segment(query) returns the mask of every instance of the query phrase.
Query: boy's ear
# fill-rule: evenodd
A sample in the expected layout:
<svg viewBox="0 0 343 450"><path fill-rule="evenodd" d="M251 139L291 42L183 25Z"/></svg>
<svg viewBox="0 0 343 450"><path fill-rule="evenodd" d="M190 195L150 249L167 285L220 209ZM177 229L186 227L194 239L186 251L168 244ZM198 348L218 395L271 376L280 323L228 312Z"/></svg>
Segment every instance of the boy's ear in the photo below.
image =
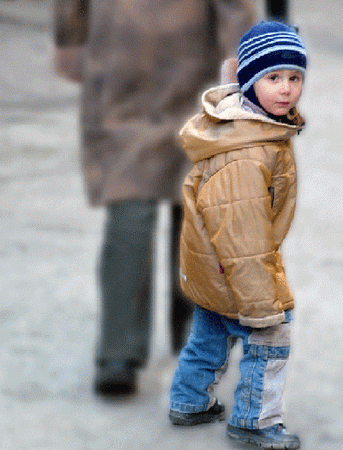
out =
<svg viewBox="0 0 343 450"><path fill-rule="evenodd" d="M222 64L221 68L220 77L220 84L223 84L238 83L237 74L237 72L238 62L236 58L230 58L226 60Z"/></svg>

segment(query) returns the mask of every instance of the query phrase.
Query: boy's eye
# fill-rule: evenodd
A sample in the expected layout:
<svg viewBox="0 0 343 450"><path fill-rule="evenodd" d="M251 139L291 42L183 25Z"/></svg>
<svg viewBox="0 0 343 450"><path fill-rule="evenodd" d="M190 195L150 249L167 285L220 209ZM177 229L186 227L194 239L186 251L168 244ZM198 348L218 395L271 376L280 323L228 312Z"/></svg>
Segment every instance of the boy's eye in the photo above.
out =
<svg viewBox="0 0 343 450"><path fill-rule="evenodd" d="M277 74L271 74L270 76L269 74L269 78L272 82L273 81L277 80L278 76Z"/></svg>

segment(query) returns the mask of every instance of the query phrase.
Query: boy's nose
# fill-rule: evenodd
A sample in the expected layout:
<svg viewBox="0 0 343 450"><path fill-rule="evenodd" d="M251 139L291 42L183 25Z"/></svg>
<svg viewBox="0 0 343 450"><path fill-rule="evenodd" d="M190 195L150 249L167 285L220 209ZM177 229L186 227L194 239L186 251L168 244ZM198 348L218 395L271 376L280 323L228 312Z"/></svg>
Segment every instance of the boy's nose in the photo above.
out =
<svg viewBox="0 0 343 450"><path fill-rule="evenodd" d="M283 80L281 86L281 91L284 93L289 93L290 91L290 84L289 80Z"/></svg>

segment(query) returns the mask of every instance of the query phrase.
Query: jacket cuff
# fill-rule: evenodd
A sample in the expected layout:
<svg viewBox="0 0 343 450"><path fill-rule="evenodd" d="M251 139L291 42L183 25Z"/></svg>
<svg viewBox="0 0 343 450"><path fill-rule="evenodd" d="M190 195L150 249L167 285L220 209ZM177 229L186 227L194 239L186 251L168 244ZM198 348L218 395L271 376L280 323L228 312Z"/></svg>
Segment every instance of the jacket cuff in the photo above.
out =
<svg viewBox="0 0 343 450"><path fill-rule="evenodd" d="M247 326L253 328L264 328L273 326L281 324L285 319L285 314L283 311L282 313L270 316L268 316L261 318L253 318L245 316L238 314L239 323L243 326Z"/></svg>

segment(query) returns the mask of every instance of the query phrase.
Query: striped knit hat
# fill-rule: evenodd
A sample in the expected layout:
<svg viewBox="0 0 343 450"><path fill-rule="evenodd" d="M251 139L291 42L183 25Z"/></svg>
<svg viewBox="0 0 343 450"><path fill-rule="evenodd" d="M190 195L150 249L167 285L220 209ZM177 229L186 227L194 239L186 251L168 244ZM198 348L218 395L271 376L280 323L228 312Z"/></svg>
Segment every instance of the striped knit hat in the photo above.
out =
<svg viewBox="0 0 343 450"><path fill-rule="evenodd" d="M294 29L280 22L262 22L251 28L241 39L238 51L238 67L237 74L242 93L247 92L253 85L257 81L267 73L275 70L290 69L298 70L304 74L307 62L306 57L306 51L303 43Z"/></svg>

